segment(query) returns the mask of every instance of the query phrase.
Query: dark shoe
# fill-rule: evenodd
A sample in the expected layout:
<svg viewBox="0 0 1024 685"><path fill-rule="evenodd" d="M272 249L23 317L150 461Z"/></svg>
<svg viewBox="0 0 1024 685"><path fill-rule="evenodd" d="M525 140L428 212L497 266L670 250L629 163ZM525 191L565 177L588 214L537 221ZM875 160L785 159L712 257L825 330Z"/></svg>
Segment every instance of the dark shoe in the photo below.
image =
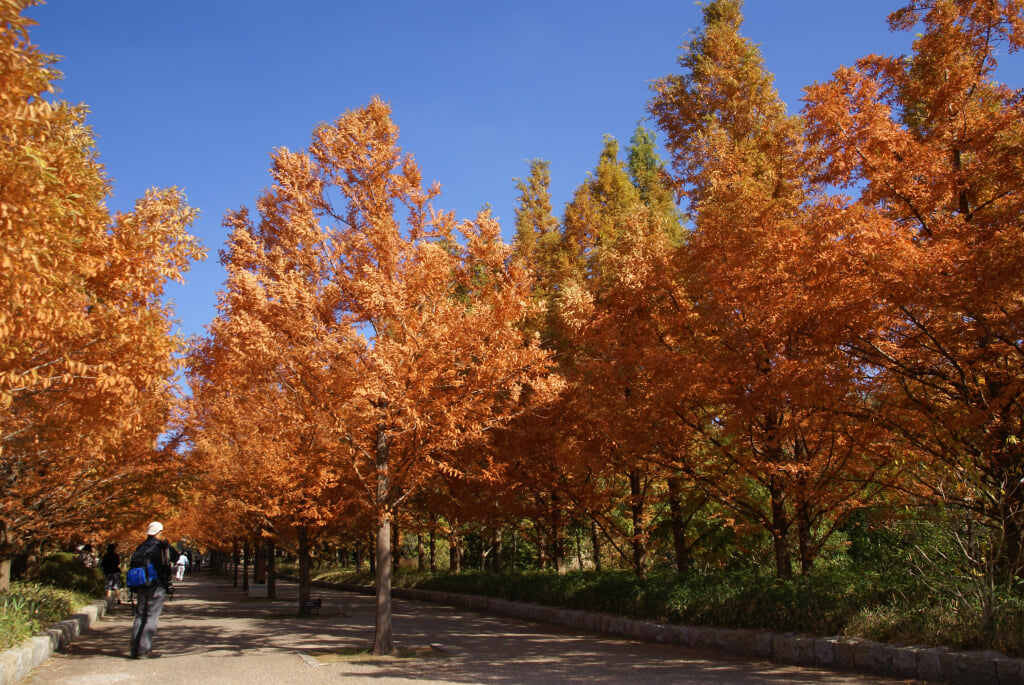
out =
<svg viewBox="0 0 1024 685"><path fill-rule="evenodd" d="M151 659L158 658L159 654L151 650L140 654L135 658L142 659Z"/></svg>

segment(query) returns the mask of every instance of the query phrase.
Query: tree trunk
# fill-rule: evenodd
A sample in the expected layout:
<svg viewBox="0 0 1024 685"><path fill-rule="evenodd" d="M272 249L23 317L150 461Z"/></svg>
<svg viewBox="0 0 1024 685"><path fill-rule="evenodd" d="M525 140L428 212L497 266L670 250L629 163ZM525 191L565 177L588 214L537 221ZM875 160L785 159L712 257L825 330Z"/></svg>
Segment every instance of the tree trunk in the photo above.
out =
<svg viewBox="0 0 1024 685"><path fill-rule="evenodd" d="M400 568L402 556L401 543L401 537L399 527L397 521L392 521L392 528L391 559L392 560L393 568L396 572Z"/></svg>
<svg viewBox="0 0 1024 685"><path fill-rule="evenodd" d="M563 536L562 511L560 504L560 499L557 493L552 493L552 518L551 541L551 560L558 574L564 574L567 570L565 560L565 548Z"/></svg>
<svg viewBox="0 0 1024 685"><path fill-rule="evenodd" d="M810 573L813 567L815 556L813 546L811 524L806 505L802 503L797 509L796 516L797 520L798 544L799 554L801 565L801 573L806 574Z"/></svg>
<svg viewBox="0 0 1024 685"><path fill-rule="evenodd" d="M789 528L790 524L786 513L785 500L785 493L773 475L769 480L769 487L771 499L772 523L771 531L773 540L776 564L777 576L782 579L791 579L793 574L791 558L789 547Z"/></svg>
<svg viewBox="0 0 1024 685"><path fill-rule="evenodd" d="M299 616L310 616L310 611L308 604L311 595L310 560L311 555L308 534L308 530L306 526L300 526L297 531L298 535L299 591Z"/></svg>
<svg viewBox="0 0 1024 685"><path fill-rule="evenodd" d="M1024 518L1024 481L1013 474L1007 474L998 490L1005 493L998 503L997 516L1001 525L1002 547L1001 558L996 561L1008 575L1013 577L1020 576L1024 570L1024 533L1021 523Z"/></svg>
<svg viewBox="0 0 1024 685"><path fill-rule="evenodd" d="M690 566L689 549L686 543L686 525L682 516L681 493L681 479L675 476L668 477L668 483L670 518L676 559L677 573L681 575L688 572Z"/></svg>
<svg viewBox="0 0 1024 685"><path fill-rule="evenodd" d="M646 533L644 517L645 497L642 486L642 481L640 471L635 469L629 472L631 495L632 533L633 566L636 576L643 579L646 575L647 550L646 545Z"/></svg>
<svg viewBox="0 0 1024 685"><path fill-rule="evenodd" d="M518 541L519 537L514 526L511 531L512 543L512 552L510 560L509 559L510 572L514 573L516 570L516 561L518 554Z"/></svg>
<svg viewBox="0 0 1024 685"><path fill-rule="evenodd" d="M1004 519L1002 533L1004 540L1005 550L1004 557L1009 570L1014 577L1019 576L1024 569L1024 547L1021 526L1013 515Z"/></svg>
<svg viewBox="0 0 1024 685"><path fill-rule="evenodd" d="M494 532L493 543L492 569L494 573L499 575L504 573L503 546L503 532L501 526L495 528Z"/></svg>
<svg viewBox="0 0 1024 685"><path fill-rule="evenodd" d="M426 556L425 547L423 539L423 534L419 533L417 536L417 567L418 571L423 572L426 570Z"/></svg>
<svg viewBox="0 0 1024 685"><path fill-rule="evenodd" d="M462 553L461 548L461 536L453 533L449 543L449 568L450 572L457 573L461 572Z"/></svg>
<svg viewBox="0 0 1024 685"><path fill-rule="evenodd" d="M602 571L602 550L601 533L595 521L591 518L591 534L593 553L593 562L595 571Z"/></svg>
<svg viewBox="0 0 1024 685"><path fill-rule="evenodd" d="M390 562L391 550L391 526L390 517L386 511L378 515L376 557L376 601L375 634L372 655L392 655L396 651L393 643L392 628L391 583L392 579L392 566Z"/></svg>
<svg viewBox="0 0 1024 685"><path fill-rule="evenodd" d="M376 557L376 600L375 633L372 654L376 656L393 655L395 651L392 634L391 585L392 574L391 551L391 513L389 505L389 448L386 431L382 425L377 428L376 462L377 491L376 496L377 514Z"/></svg>
<svg viewBox="0 0 1024 685"><path fill-rule="evenodd" d="M0 593L5 593L9 591L11 579L11 563L13 552L12 536L9 531L6 521L0 521Z"/></svg>
<svg viewBox="0 0 1024 685"><path fill-rule="evenodd" d="M255 560L254 575L254 583L259 584L266 584L266 559L264 546L260 544L260 537L257 532L254 542L254 556Z"/></svg>
<svg viewBox="0 0 1024 685"><path fill-rule="evenodd" d="M432 527L429 533L429 567L431 572L437 572L436 549L436 535L435 531Z"/></svg>
<svg viewBox="0 0 1024 685"><path fill-rule="evenodd" d="M275 564L276 546L273 539L268 539L266 546L266 567L267 573L266 577L267 589L267 598L271 600L276 599L276 571Z"/></svg>
<svg viewBox="0 0 1024 685"><path fill-rule="evenodd" d="M533 527L534 535L530 537L536 549L537 557L536 565L539 569L543 570L549 567L549 551L551 535L550 529L544 526L546 522L543 518L539 518L533 522Z"/></svg>
<svg viewBox="0 0 1024 685"><path fill-rule="evenodd" d="M242 549L243 561L243 567L242 580L243 584L242 589L247 592L249 588L249 565L250 557L249 542L246 538Z"/></svg>
<svg viewBox="0 0 1024 685"><path fill-rule="evenodd" d="M574 534L577 564L579 570L583 570L585 568L584 557L584 550L579 527L574 527Z"/></svg>
<svg viewBox="0 0 1024 685"><path fill-rule="evenodd" d="M233 587L238 587L239 563L240 559L239 544L237 537L233 541L232 559L233 563Z"/></svg>

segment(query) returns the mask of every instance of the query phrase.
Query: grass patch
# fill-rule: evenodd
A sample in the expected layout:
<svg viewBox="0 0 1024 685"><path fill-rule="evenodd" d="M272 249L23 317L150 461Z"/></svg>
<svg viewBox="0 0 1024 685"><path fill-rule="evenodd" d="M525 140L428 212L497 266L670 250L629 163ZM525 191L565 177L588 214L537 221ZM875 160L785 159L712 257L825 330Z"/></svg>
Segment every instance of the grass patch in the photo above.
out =
<svg viewBox="0 0 1024 685"><path fill-rule="evenodd" d="M81 607L88 604L91 597L80 592L62 589L43 584L13 581L8 592L0 595L0 651L15 646L34 634L65 618Z"/></svg>

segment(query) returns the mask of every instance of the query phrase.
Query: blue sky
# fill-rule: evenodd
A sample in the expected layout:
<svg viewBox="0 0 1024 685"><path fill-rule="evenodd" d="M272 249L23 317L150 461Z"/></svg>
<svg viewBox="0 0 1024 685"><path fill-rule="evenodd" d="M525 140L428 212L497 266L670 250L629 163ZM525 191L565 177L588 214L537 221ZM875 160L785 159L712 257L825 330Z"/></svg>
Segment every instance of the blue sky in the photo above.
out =
<svg viewBox="0 0 1024 685"><path fill-rule="evenodd" d="M159 3L142 0L52 0L27 14L39 22L30 35L43 51L62 56L61 99L87 105L101 158L116 186L110 208L125 211L150 187L179 186L202 212L193 229L211 252L209 260L193 267L186 285L170 287L183 334L201 334L212 316L224 275L216 257L226 235L221 223L226 210L249 205L269 183L269 154L276 147L305 148L314 127L378 96L391 103L402 147L417 159L426 178L443 184L436 206L469 218L489 203L510 240L515 196L512 179L526 175L530 158L550 160L556 212L596 163L605 133L626 143L643 115L651 81L675 71L679 47L700 24L700 8L690 1L518 0L514 2L323 0L179 0ZM757 43L791 112L799 109L803 86L828 78L837 67L869 53L898 54L909 50L910 36L888 33L886 15L903 3L890 0L746 0L744 34ZM1012 55L1000 75L1015 88L1024 85L1021 55Z"/></svg>

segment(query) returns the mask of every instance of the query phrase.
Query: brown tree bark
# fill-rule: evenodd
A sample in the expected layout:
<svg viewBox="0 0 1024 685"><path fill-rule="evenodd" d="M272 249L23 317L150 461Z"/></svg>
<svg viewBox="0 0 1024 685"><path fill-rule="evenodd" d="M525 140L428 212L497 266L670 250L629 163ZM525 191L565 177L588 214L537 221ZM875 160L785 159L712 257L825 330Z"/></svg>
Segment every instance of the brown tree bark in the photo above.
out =
<svg viewBox="0 0 1024 685"><path fill-rule="evenodd" d="M640 578L646 577L647 550L646 545L646 532L644 518L644 510L645 498L641 475L638 469L632 469L629 474L631 499L633 564L636 576Z"/></svg>
<svg viewBox="0 0 1024 685"><path fill-rule="evenodd" d="M378 511L376 542L376 596L375 635L372 651L373 655L391 655L395 653L392 632L392 615L391 588L392 574L391 551L391 513L389 505L389 446L385 427L381 425L377 430L376 457L376 467L377 485L376 496Z"/></svg>
<svg viewBox="0 0 1024 685"><path fill-rule="evenodd" d="M677 572L681 575L687 573L690 567L689 549L686 540L686 524L683 519L681 500L681 479L673 476L668 478L670 519L676 560Z"/></svg>
<svg viewBox="0 0 1024 685"><path fill-rule="evenodd" d="M266 568L267 598L271 600L276 599L276 575L275 560L276 546L273 539L268 539L266 546Z"/></svg>
<svg viewBox="0 0 1024 685"><path fill-rule="evenodd" d="M793 575L792 562L789 547L789 530L790 526L785 505L785 493L778 483L778 479L773 476L769 480L769 488L771 500L772 523L771 525L777 576L782 579L791 579Z"/></svg>
<svg viewBox="0 0 1024 685"><path fill-rule="evenodd" d="M308 605L311 593L310 562L311 557L308 530L307 526L300 526L297 531L298 535L299 589L299 609L298 614L301 616L308 616L310 612Z"/></svg>

